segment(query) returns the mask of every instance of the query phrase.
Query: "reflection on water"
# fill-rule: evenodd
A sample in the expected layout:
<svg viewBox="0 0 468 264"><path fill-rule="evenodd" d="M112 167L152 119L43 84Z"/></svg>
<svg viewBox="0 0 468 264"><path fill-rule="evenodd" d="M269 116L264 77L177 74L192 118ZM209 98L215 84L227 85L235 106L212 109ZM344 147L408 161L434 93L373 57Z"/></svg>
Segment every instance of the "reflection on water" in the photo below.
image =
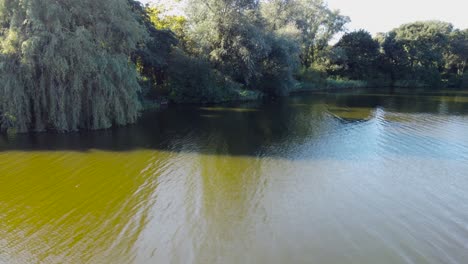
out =
<svg viewBox="0 0 468 264"><path fill-rule="evenodd" d="M327 94L305 94L267 104L259 103L220 107L174 107L159 113L146 113L139 125L111 130L67 135L50 134L3 136L0 141L0 263L393 263L464 263L468 254L468 93L454 91L432 92L399 92L362 91L351 93Z"/></svg>

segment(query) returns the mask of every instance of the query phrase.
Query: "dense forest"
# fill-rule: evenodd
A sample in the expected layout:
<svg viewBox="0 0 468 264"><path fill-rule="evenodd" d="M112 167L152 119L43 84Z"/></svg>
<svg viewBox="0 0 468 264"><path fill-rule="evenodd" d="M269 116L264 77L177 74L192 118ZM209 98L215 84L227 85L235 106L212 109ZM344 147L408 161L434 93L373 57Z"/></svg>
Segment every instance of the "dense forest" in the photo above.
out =
<svg viewBox="0 0 468 264"><path fill-rule="evenodd" d="M456 29L449 23L438 21L417 22L403 25L389 32L373 36L364 30L347 33L346 25L351 19L335 10L331 10L323 0L186 0L182 11L174 12L171 0L159 5L144 6L136 0L0 0L0 129L20 132L53 130L63 132L84 129L101 129L135 122L144 107L161 98L167 98L173 102L211 103L252 99L262 96L284 96L295 90L339 87L372 86L422 87L447 87L468 88L468 29ZM340 33L342 38L331 46L332 40Z"/></svg>

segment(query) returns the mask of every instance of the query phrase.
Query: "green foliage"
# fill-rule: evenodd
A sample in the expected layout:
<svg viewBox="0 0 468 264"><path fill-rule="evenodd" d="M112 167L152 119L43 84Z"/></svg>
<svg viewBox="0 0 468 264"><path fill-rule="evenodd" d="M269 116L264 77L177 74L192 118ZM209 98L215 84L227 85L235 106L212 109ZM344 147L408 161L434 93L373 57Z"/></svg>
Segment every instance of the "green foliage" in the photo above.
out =
<svg viewBox="0 0 468 264"><path fill-rule="evenodd" d="M439 86L441 83L441 73L445 65L444 58L444 54L447 50L449 42L449 37L453 29L452 25L448 23L436 21L429 21L427 22L417 22L403 25L389 33L383 44L383 48L386 56L391 64L391 70L392 80L407 80L411 83L417 82L424 86Z"/></svg>
<svg viewBox="0 0 468 264"><path fill-rule="evenodd" d="M258 76L257 70L262 60L267 56L269 47L265 41L261 26L261 21L255 9L256 5L254 1L250 1L240 0L236 1L220 0L193 0L189 2L191 11L189 17L189 23L191 23L191 28L190 35L197 45L195 52L200 57L208 55L207 58L211 61L214 68L227 75L235 81L247 86L250 86Z"/></svg>
<svg viewBox="0 0 468 264"><path fill-rule="evenodd" d="M337 79L327 79L326 85L327 89L340 89L359 88L363 88L368 87L368 82L360 80L355 80Z"/></svg>
<svg viewBox="0 0 468 264"><path fill-rule="evenodd" d="M0 111L3 117L2 130L12 126L21 132L33 130L38 131L49 129L61 131L72 131L81 128L98 129L110 127L114 124L123 125L136 121L140 104L138 100L139 87L135 66L129 62L129 55L146 36L145 31L135 19L126 0L102 0L98 1L88 0L75 1L33 0L0 0L0 47L0 96L1 100Z"/></svg>
<svg viewBox="0 0 468 264"><path fill-rule="evenodd" d="M335 71L337 74L346 78L357 80L367 80L372 78L376 75L376 71L379 55L379 43L375 40L372 37L367 31L361 30L345 34L333 48L336 49L345 54L342 56L337 56L334 62L339 68Z"/></svg>
<svg viewBox="0 0 468 264"><path fill-rule="evenodd" d="M448 86L453 87L466 87L466 81L468 58L468 29L462 30L457 29L452 32L449 37L449 47L448 51L444 50L445 60L445 70L442 75L448 80Z"/></svg>
<svg viewBox="0 0 468 264"><path fill-rule="evenodd" d="M296 73L296 78L300 83L300 88L305 90L309 90L322 89L327 86L326 85L328 75L326 71L326 68L321 65L312 65L311 67L307 68L301 68L297 74Z"/></svg>
<svg viewBox="0 0 468 264"><path fill-rule="evenodd" d="M235 90L240 89L240 85L234 83L212 68L209 62L203 59L193 57L188 55L181 51L175 51L171 60L169 70L169 84L171 87L170 99L179 103L208 103L228 101L234 99L237 95Z"/></svg>
<svg viewBox="0 0 468 264"><path fill-rule="evenodd" d="M466 66L468 54L468 42L467 31L455 30L451 24L438 21L428 21L406 24L385 34L379 34L373 40L370 34L362 30L345 34L337 44L328 53L326 62L321 64L331 75L356 80L366 80L369 85L378 86L425 87L440 87L444 86L455 87L462 87L463 76L466 71Z"/></svg>
<svg viewBox="0 0 468 264"><path fill-rule="evenodd" d="M53 130L66 131L107 128L113 125L125 125L136 121L142 103L152 105L161 97L168 97L175 102L211 103L258 98L262 95L281 96L298 89L336 89L375 86L409 86L414 87L433 86L468 87L468 30L458 30L448 23L436 21L417 22L403 25L387 33L378 34L374 40L368 32L362 30L345 34L334 47L329 45L333 37L344 30L349 18L329 8L323 0L186 0L186 12L182 14L168 12L168 0L159 5L144 6L137 0L60 0L0 0L0 130L35 131Z"/></svg>
<svg viewBox="0 0 468 264"><path fill-rule="evenodd" d="M462 75L459 87L464 89L468 89L468 71L466 72Z"/></svg>
<svg viewBox="0 0 468 264"><path fill-rule="evenodd" d="M206 58L214 69L226 78L252 90L259 90L265 93L276 95L286 95L294 84L293 75L297 67L299 56L299 45L296 40L300 34L296 27L285 26L274 30L270 30L260 11L260 4L255 1L230 1L212 0L208 1L192 0L189 2L188 23L190 29L188 33L189 38L193 40L193 45L187 52L201 58Z"/></svg>
<svg viewBox="0 0 468 264"><path fill-rule="evenodd" d="M168 11L162 6L148 5L150 6L146 6L145 10L151 22L156 29L163 30L167 30L171 31L176 35L179 40L183 41L189 41L186 37L187 23L187 18L183 16L177 15L167 15L163 14Z"/></svg>
<svg viewBox="0 0 468 264"><path fill-rule="evenodd" d="M309 90L349 89L350 88L362 88L369 87L370 83L364 80L352 80L341 78L334 77L334 78L328 76L327 72L320 66L314 66L306 69L302 69L298 75L298 79L300 83L300 90L306 91Z"/></svg>
<svg viewBox="0 0 468 264"><path fill-rule="evenodd" d="M133 12L141 25L143 25L148 35L144 42L141 42L137 49L132 54L132 60L136 65L141 76L140 83L143 89L142 95L147 98L153 99L159 95L164 85L168 78L167 73L168 65L168 61L170 57L173 46L178 44L178 40L171 30L158 28L157 22L154 17L156 8L144 7L140 3L133 0L128 0L131 4Z"/></svg>
<svg viewBox="0 0 468 264"><path fill-rule="evenodd" d="M264 18L268 21L271 30L279 29L287 26L294 25L301 32L299 42L301 49L301 61L302 67L310 67L312 64L324 59L324 52L328 46L328 44L336 34L344 30L345 25L350 21L349 17L341 15L339 11L329 9L324 0L271 0L262 2L262 13Z"/></svg>
<svg viewBox="0 0 468 264"><path fill-rule="evenodd" d="M277 96L282 96L286 95L297 86L297 82L294 77L295 74L299 66L299 61L300 47L296 40L300 37L300 32L294 26L287 26L268 33L265 36L265 40L269 46L268 53L260 66L259 72L260 76L255 84L255 88L267 94Z"/></svg>
<svg viewBox="0 0 468 264"><path fill-rule="evenodd" d="M349 19L329 9L322 0L271 1L241 0L188 0L186 16L167 15L165 6L143 6L135 0L70 1L36 0L0 0L0 80L2 84L0 95L1 129L13 127L21 131L41 131L49 129L64 131L107 128L115 124L122 125L135 122L142 102L148 102L164 94L163 89L175 102L215 102L258 97L260 93L275 95L285 95L298 85L294 77L301 61L309 63L316 59L321 51L327 49L327 44L334 34L341 30ZM270 12L276 12L278 20L271 19Z"/></svg>

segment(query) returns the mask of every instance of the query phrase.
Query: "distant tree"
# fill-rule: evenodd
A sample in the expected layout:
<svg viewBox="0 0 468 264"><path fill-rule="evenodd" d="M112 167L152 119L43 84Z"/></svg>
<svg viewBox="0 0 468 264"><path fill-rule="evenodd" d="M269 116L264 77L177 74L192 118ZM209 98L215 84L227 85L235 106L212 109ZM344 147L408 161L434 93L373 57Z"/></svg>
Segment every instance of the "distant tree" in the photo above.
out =
<svg viewBox="0 0 468 264"><path fill-rule="evenodd" d="M188 9L189 38L193 40L193 46L189 53L201 57L206 57L217 71L225 75L231 80L240 84L249 89L258 89L270 94L286 94L293 84L293 77L299 57L299 47L297 43L299 34L298 28L285 26L281 28L269 29L260 11L260 5L258 1L250 0L189 0Z"/></svg>
<svg viewBox="0 0 468 264"><path fill-rule="evenodd" d="M154 17L157 9L143 6L140 2L133 0L128 0L136 17L139 22L145 29L148 35L146 39L137 46L137 50L132 53L132 60L136 65L141 76L140 83L142 84L143 92L143 96L151 98L160 95L159 91L155 88L160 88L164 85L168 78L168 62L170 59L173 45L177 45L178 41L177 36L168 28L160 26Z"/></svg>
<svg viewBox="0 0 468 264"><path fill-rule="evenodd" d="M255 86L266 94L281 95L286 95L297 85L294 76L299 67L300 61L300 47L297 40L300 36L300 32L293 26L281 28L272 32L267 32L265 38L270 48L268 54L261 64L261 68L259 69L261 76Z"/></svg>
<svg viewBox="0 0 468 264"><path fill-rule="evenodd" d="M441 73L445 67L444 54L448 49L449 41L449 37L454 27L449 23L437 21L427 21L425 22L417 22L403 25L389 32L383 44L383 48L386 56L393 65L392 74L394 80L399 79L412 79L420 82L425 85L439 85L441 81Z"/></svg>
<svg viewBox="0 0 468 264"><path fill-rule="evenodd" d="M445 52L445 63L446 61L445 70L445 76L449 81L449 86L468 86L468 45L468 29L462 30L457 29L452 32L449 37L449 48Z"/></svg>
<svg viewBox="0 0 468 264"><path fill-rule="evenodd" d="M156 5L147 5L145 10L149 17L151 22L157 29L162 30L170 30L175 33L178 38L182 40L185 38L185 34L187 21L186 17L179 15L168 15L164 13L167 12L164 6Z"/></svg>
<svg viewBox="0 0 468 264"><path fill-rule="evenodd" d="M267 55L269 48L265 40L262 28L261 19L257 11L258 3L253 0L191 0L188 7L189 23L191 23L190 37L197 43L196 52L199 56L207 55L215 68L229 75L235 81L243 84L249 87L258 77L258 69L261 62Z"/></svg>
<svg viewBox="0 0 468 264"><path fill-rule="evenodd" d="M305 67L310 67L312 63L318 61L324 56L329 43L336 34L343 31L346 24L350 21L349 17L341 15L340 11L330 9L323 0L270 0L262 2L262 10L263 16L268 22L273 30L281 28L290 25L294 25L299 29L301 33L299 41L301 48L301 64Z"/></svg>
<svg viewBox="0 0 468 264"><path fill-rule="evenodd" d="M233 81L227 76L212 67L211 63L206 59L192 56L177 48L171 58L169 69L170 95L171 100L178 103L186 102L191 103L218 103L238 99L243 88L242 85Z"/></svg>
<svg viewBox="0 0 468 264"><path fill-rule="evenodd" d="M335 62L340 66L337 72L341 76L357 80L366 80L372 78L377 74L376 69L379 56L379 43L373 39L369 32L362 30L357 31L345 34L334 47L335 49L339 49L346 54Z"/></svg>

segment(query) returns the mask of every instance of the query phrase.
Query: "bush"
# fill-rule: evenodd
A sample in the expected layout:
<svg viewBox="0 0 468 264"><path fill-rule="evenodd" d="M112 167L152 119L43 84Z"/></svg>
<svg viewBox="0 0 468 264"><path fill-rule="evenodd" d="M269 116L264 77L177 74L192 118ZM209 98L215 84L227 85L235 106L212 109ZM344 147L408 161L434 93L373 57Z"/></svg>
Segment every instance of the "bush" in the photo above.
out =
<svg viewBox="0 0 468 264"><path fill-rule="evenodd" d="M326 87L327 83L327 76L328 78L326 71L312 67L308 68L302 68L296 76L296 79L301 83L300 88L306 90L322 89Z"/></svg>
<svg viewBox="0 0 468 264"><path fill-rule="evenodd" d="M460 88L467 89L468 89L468 72L465 72L462 77L461 79L461 83Z"/></svg>
<svg viewBox="0 0 468 264"><path fill-rule="evenodd" d="M420 80L414 79L410 80L398 80L394 82L394 86L400 88L422 88L427 87L427 84L426 84Z"/></svg>
<svg viewBox="0 0 468 264"><path fill-rule="evenodd" d="M239 100L248 100L260 98L260 92L249 91L244 89L241 84L236 83L212 68L209 62L200 58L195 58L188 55L177 49L172 57L169 69L169 81L170 99L177 103L216 103Z"/></svg>
<svg viewBox="0 0 468 264"><path fill-rule="evenodd" d="M358 88L369 87L369 81L357 80L351 80L336 78L329 78L324 68L317 66L301 70L297 77L301 84L300 86L302 90L311 90L334 89Z"/></svg>
<svg viewBox="0 0 468 264"><path fill-rule="evenodd" d="M326 84L327 82L326 88L329 89L339 89L358 88L363 88L368 87L368 83L367 81L357 80L334 79L327 79Z"/></svg>

